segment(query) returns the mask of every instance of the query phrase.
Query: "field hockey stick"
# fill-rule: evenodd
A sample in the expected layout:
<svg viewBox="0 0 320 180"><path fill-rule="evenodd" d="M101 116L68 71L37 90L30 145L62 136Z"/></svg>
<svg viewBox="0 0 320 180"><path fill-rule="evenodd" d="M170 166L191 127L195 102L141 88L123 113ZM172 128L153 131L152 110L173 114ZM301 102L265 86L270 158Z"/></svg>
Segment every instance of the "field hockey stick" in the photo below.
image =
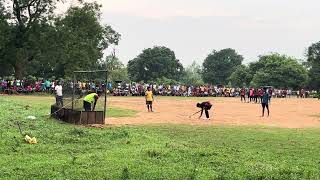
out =
<svg viewBox="0 0 320 180"><path fill-rule="evenodd" d="M203 110L200 110L195 113L189 116L189 118L190 118L195 115L202 111Z"/></svg>
<svg viewBox="0 0 320 180"><path fill-rule="evenodd" d="M50 114L47 114L50 116L57 113L57 112L61 111L61 110L69 105L74 102L77 101L81 100L82 98L78 99L76 99L67 104L60 108L56 111Z"/></svg>

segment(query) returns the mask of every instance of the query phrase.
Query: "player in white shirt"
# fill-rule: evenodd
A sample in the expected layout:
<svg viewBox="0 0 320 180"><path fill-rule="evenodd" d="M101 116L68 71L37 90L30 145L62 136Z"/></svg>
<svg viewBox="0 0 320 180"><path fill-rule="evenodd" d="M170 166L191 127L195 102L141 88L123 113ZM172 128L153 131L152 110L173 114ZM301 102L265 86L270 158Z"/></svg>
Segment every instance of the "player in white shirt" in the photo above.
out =
<svg viewBox="0 0 320 180"><path fill-rule="evenodd" d="M57 82L59 83L55 86L56 100L56 105L59 106L63 107L63 97L62 90L62 86L60 82Z"/></svg>

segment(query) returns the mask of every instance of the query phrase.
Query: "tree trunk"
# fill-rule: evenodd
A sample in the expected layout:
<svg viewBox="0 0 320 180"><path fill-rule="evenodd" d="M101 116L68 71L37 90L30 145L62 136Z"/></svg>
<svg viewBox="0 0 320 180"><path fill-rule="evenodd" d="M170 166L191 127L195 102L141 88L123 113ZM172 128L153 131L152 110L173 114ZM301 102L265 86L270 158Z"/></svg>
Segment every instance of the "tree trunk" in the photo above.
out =
<svg viewBox="0 0 320 180"><path fill-rule="evenodd" d="M17 49L15 58L15 62L14 66L15 74L16 79L20 79L20 80L24 77L26 69L27 63L27 54L23 48L19 48L21 49Z"/></svg>
<svg viewBox="0 0 320 180"><path fill-rule="evenodd" d="M23 77L24 71L23 73L24 69L23 65L24 63L22 61L18 60L16 60L14 68L15 70L15 78L21 80Z"/></svg>

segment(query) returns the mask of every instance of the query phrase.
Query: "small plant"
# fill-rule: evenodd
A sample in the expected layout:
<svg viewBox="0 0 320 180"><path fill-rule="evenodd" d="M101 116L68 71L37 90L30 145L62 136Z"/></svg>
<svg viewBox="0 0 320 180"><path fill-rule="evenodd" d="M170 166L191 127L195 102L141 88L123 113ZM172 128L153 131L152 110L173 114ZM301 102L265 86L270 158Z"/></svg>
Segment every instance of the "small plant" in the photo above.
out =
<svg viewBox="0 0 320 180"><path fill-rule="evenodd" d="M159 158L160 157L162 153L156 150L149 150L148 149L147 154L150 158Z"/></svg>
<svg viewBox="0 0 320 180"><path fill-rule="evenodd" d="M128 167L125 167L122 172L121 179L126 180L130 179Z"/></svg>
<svg viewBox="0 0 320 180"><path fill-rule="evenodd" d="M70 135L79 136L80 137L84 137L87 133L86 134L85 130L79 128L75 128L69 132Z"/></svg>

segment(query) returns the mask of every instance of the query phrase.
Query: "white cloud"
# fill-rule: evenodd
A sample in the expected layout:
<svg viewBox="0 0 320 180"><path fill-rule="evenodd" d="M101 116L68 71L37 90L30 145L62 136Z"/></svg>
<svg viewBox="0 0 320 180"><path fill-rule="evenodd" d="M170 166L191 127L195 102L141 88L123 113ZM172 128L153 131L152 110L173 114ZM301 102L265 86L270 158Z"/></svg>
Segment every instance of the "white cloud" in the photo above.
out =
<svg viewBox="0 0 320 180"><path fill-rule="evenodd" d="M110 24L123 35L119 46L116 48L118 56L125 62L132 59L144 49L156 45L163 45L167 46L176 52L177 57L185 64L189 64L194 60L203 60L208 53L213 49L234 48L245 57L246 61L251 61L261 54L272 52L284 53L298 58L302 58L306 48L312 43L320 40L320 24L316 23L320 17L320 12L318 8L320 4L319 0L309 0L307 1L295 0L197 0L98 0L98 3L103 4L103 22ZM70 3L61 6L60 12L63 12Z"/></svg>

